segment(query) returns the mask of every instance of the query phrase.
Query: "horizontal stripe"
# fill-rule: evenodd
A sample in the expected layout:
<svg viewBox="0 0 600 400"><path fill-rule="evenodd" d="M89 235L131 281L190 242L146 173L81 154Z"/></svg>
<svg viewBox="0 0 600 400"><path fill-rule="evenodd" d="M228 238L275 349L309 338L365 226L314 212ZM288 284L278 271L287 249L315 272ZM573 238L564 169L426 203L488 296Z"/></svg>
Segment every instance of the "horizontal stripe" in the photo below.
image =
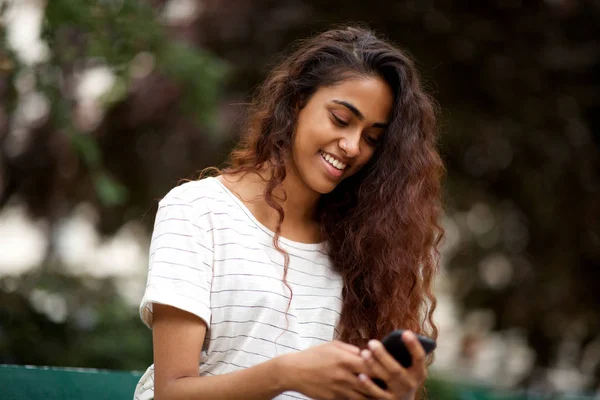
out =
<svg viewBox="0 0 600 400"><path fill-rule="evenodd" d="M257 319L251 319L246 321L224 320L217 322L211 322L211 326L213 326L227 323L236 324L245 324L252 323L269 326L273 328L276 328L285 332L292 333L295 335L297 335L303 339L315 339L324 340L324 339L313 337L315 336L303 336L299 333L288 328L283 328L277 325L264 322ZM311 321L309 322L295 322L300 325L307 324L319 324L327 326L333 328L333 325L322 322Z"/></svg>
<svg viewBox="0 0 600 400"><path fill-rule="evenodd" d="M195 243L212 253L214 253L214 250L206 246L206 245L199 242L195 242Z"/></svg>
<svg viewBox="0 0 600 400"><path fill-rule="evenodd" d="M212 201L213 201L216 203L220 203L227 204L229 207L231 204L229 202L220 198L214 197L205 196L201 196L189 201L191 202L189 203L194 203L198 201L206 199Z"/></svg>
<svg viewBox="0 0 600 400"><path fill-rule="evenodd" d="M216 306L214 306L210 307L214 310L225 308L249 308L253 309L254 308L267 309L280 313L280 314L287 315L294 318L298 318L297 316L292 314L288 312L281 311L274 308L269 307L265 306L256 306L229 304L228 305Z"/></svg>
<svg viewBox="0 0 600 400"><path fill-rule="evenodd" d="M214 365L218 363L220 364L229 365L242 369L245 369L252 366L252 365L247 366L243 366L229 362L224 361L220 360L218 360L213 363L211 362L205 362L204 364L208 366Z"/></svg>
<svg viewBox="0 0 600 400"><path fill-rule="evenodd" d="M220 336L211 337L210 340L213 341L225 339L232 339L241 338L243 337L261 341L269 343L295 351L301 351L301 349L290 346L284 345L271 340L258 337L256 337L248 335L236 335L232 336L226 335L218 335Z"/></svg>
<svg viewBox="0 0 600 400"><path fill-rule="evenodd" d="M157 251L158 252L160 250L166 250L164 249L170 250L179 251L197 255L198 253L195 251L182 248L179 248L167 246L160 246L162 247L155 248L153 253L152 251L151 255L150 253L150 257L153 257Z"/></svg>
<svg viewBox="0 0 600 400"><path fill-rule="evenodd" d="M326 341L327 340L319 337L309 336L304 336L297 332L293 331L288 328L284 328L279 326L275 324L263 322L259 320L248 320L244 321L228 320L224 320L216 323L211 323L211 327L217 325L225 323L236 324L245 324L249 323L263 325L278 329L286 333L294 334L303 339L314 339Z"/></svg>
<svg viewBox="0 0 600 400"><path fill-rule="evenodd" d="M264 306L233 305L227 304L216 306L213 304L211 308L213 310L218 310L228 308L239 308L260 309L264 309L276 312L285 316L290 317L296 320L296 324L302 325L311 324L317 324L335 328L335 325L331 323L318 321L298 321L299 316L293 313L299 309L294 309L294 307L290 307L290 309L287 313L270 307ZM325 309L333 312L339 315L341 315L334 310L320 307L312 309L309 310L320 309ZM218 324L222 321L218 320L213 323Z"/></svg>
<svg viewBox="0 0 600 400"><path fill-rule="evenodd" d="M244 261L257 264L265 264L264 260L254 260L245 258L237 257L229 257L231 258L215 259L214 261L215 263L219 262L236 261ZM299 273L315 277L321 277L329 280L336 281L342 281L341 278L333 277L327 275L319 274L314 274L299 270L297 268L293 268L289 265L288 270L294 271ZM272 262L274 264L280 266L284 265Z"/></svg>
<svg viewBox="0 0 600 400"><path fill-rule="evenodd" d="M256 274L244 273L224 273L226 274L214 275L213 278L243 277L255 277L272 279L278 282L282 282L282 277L275 277L267 275ZM340 290L344 287L340 286L325 287L303 284L287 279L286 280L287 283L295 286L315 289L326 290Z"/></svg>
<svg viewBox="0 0 600 400"><path fill-rule="evenodd" d="M221 231L230 230L236 232L238 235L250 237L254 237L255 235L255 233L244 233L240 232L235 229L231 227L225 227L221 228L212 228L207 231L208 234L208 232L217 231ZM253 229L255 228L249 227L247 227Z"/></svg>
<svg viewBox="0 0 600 400"><path fill-rule="evenodd" d="M298 399L305 400L308 398L306 397L302 397L290 394L288 392L284 392L282 395L282 397L288 397Z"/></svg>
<svg viewBox="0 0 600 400"><path fill-rule="evenodd" d="M153 259L149 262L152 264L162 263L181 267L188 268L199 271L203 271L203 270L196 267L185 264L176 263L163 260L155 260ZM204 265L210 269L212 269L211 265L207 264L205 261L201 260Z"/></svg>
<svg viewBox="0 0 600 400"><path fill-rule="evenodd" d="M184 237L190 238L194 236L192 235L174 232L165 232L160 234L152 237L154 241L161 237L166 235L170 235Z"/></svg>
<svg viewBox="0 0 600 400"><path fill-rule="evenodd" d="M265 355L240 349L235 348L231 348L227 350L219 350L213 349L212 348L211 353L222 353L227 354L231 352L241 352L246 354L258 356L268 360L268 359L272 358L268 355Z"/></svg>
<svg viewBox="0 0 600 400"><path fill-rule="evenodd" d="M312 294L294 293L294 296L299 297L311 297L330 298L334 298L338 300L342 301L341 297L334 295L313 294Z"/></svg>
<svg viewBox="0 0 600 400"><path fill-rule="evenodd" d="M276 295L283 298L287 300L290 298L287 294L282 293L277 290L266 290L248 289L244 287L238 287L234 289L228 289L212 290L211 293L216 294L224 293L229 292L234 292L267 293ZM336 295L314 294L309 294L299 293L292 291L292 298L297 297L307 297L330 298L336 299L342 301L340 297Z"/></svg>
<svg viewBox="0 0 600 400"><path fill-rule="evenodd" d="M189 207L193 209L195 209L195 207L190 204L183 202L181 203L169 203L163 204L158 207L157 212L162 210L166 208L175 207Z"/></svg>
<svg viewBox="0 0 600 400"><path fill-rule="evenodd" d="M313 310L322 309L330 311L336 313L337 315L341 315L342 314L338 311L330 308L324 307L311 307L307 308L296 308L296 310L302 310L300 311L309 310Z"/></svg>
<svg viewBox="0 0 600 400"><path fill-rule="evenodd" d="M230 245L235 245L243 248L248 250L264 252L264 248L249 247L239 242L228 242L224 243L215 243L215 247L220 247ZM311 260L305 257L300 256L293 253L287 253L291 258L300 259L308 262L312 264L324 267L329 270L332 271L330 264L325 264ZM259 241L259 244L270 249L275 250L276 254L281 255L281 254L278 250L274 249L272 243L266 244ZM283 267L284 263L278 263L274 261L269 257L272 262Z"/></svg>
<svg viewBox="0 0 600 400"><path fill-rule="evenodd" d="M265 290L247 289L223 289L225 290L211 291L212 294L229 293L239 293L243 292L248 293L248 292L255 293L267 293L276 295L282 297L287 300L288 296L282 294L277 292Z"/></svg>
<svg viewBox="0 0 600 400"><path fill-rule="evenodd" d="M191 200L189 200L190 203L194 203L198 201L206 199L209 200L213 201L222 202L222 200L217 199L219 198L214 198L209 196L203 195L204 196L197 197Z"/></svg>
<svg viewBox="0 0 600 400"><path fill-rule="evenodd" d="M244 219L234 218L228 213L222 212L212 212L212 215L222 216L224 215L230 217L230 220L237 222L240 222L247 223L247 220Z"/></svg>
<svg viewBox="0 0 600 400"><path fill-rule="evenodd" d="M199 288L207 292L209 292L210 282L207 282L205 286L193 282L188 279L175 278L153 274L152 277L153 279L156 278L162 279L179 282L184 282L188 284Z"/></svg>
<svg viewBox="0 0 600 400"><path fill-rule="evenodd" d="M156 221L155 224L155 231L157 226L165 222L173 221L188 222L189 222L189 219L181 218L169 217L171 218L164 218Z"/></svg>

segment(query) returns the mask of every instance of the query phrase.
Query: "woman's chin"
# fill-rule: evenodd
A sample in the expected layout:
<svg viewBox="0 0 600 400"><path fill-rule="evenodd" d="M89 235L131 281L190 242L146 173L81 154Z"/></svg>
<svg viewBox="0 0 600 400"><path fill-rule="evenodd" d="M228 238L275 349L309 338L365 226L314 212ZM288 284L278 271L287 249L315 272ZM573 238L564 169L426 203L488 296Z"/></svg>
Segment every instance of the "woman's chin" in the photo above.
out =
<svg viewBox="0 0 600 400"><path fill-rule="evenodd" d="M332 192L337 186L338 182L337 183L322 179L318 182L314 182L314 184L310 186L312 190L322 195L324 195Z"/></svg>

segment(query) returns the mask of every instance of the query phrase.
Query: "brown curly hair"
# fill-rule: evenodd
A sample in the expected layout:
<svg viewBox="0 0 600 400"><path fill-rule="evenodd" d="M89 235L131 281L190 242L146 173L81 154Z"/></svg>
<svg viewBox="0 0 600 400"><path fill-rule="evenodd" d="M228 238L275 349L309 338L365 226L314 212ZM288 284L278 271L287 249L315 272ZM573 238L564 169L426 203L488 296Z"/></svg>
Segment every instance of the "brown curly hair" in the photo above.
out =
<svg viewBox="0 0 600 400"><path fill-rule="evenodd" d="M344 280L343 304L340 322L342 340L362 346L367 338L381 338L394 329L403 328L437 338L437 329L431 318L437 301L432 291L432 282L438 267L439 245L444 232L438 222L441 210L441 179L445 168L436 150L435 108L432 99L423 91L413 62L404 53L366 29L350 27L328 31L300 43L296 50L275 67L260 87L249 109L248 124L237 147L230 156L225 174L257 172L267 164L273 171L264 191L266 202L279 213L279 220L273 243L285 256L284 275L285 280L289 258L278 244L284 214L283 209L273 198L274 191L286 178L285 160L289 157L296 120L296 106L302 106L321 87L334 85L351 77L381 77L390 87L395 95L389 126L384 133L370 162L355 175L342 181L332 192L322 196L318 205L318 215L323 239L329 242L331 261Z"/></svg>

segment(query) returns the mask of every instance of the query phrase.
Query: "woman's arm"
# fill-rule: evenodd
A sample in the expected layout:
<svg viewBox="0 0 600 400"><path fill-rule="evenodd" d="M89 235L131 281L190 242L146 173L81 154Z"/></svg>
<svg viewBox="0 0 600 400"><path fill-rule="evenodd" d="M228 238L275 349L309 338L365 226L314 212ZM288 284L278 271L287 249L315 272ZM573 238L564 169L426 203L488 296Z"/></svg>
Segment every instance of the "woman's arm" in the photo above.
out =
<svg viewBox="0 0 600 400"><path fill-rule="evenodd" d="M247 369L224 375L199 377L199 370L201 349L207 330L206 324L196 316L173 307L157 304L153 305L153 341L155 372L155 400L172 400L198 398L207 399L271 399L288 389L283 379L286 375L281 369L277 358Z"/></svg>
<svg viewBox="0 0 600 400"><path fill-rule="evenodd" d="M354 400L361 400L374 397L388 399L392 398L391 394L378 388L374 390L370 388L357 376L367 374L367 368L358 347L336 341L313 347L303 351L280 356L252 367L231 373L215 376L199 376L200 355L207 329L206 325L199 317L176 308L155 303L153 307L154 379L155 400L201 399L206 400L217 399L221 400L236 399L271 399L286 391L296 391L316 399L344 398Z"/></svg>

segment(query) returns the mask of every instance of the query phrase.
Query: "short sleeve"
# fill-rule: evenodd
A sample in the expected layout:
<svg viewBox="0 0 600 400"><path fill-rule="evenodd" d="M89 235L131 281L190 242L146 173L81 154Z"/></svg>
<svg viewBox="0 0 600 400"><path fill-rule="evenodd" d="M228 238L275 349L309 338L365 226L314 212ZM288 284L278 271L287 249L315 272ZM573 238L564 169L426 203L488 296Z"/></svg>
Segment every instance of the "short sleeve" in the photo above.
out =
<svg viewBox="0 0 600 400"><path fill-rule="evenodd" d="M203 212L193 205L172 195L167 195L159 204L150 246L147 286L140 307L140 317L150 329L152 324L153 303L157 303L172 306L198 316L210 327L211 316L210 301L213 256L214 252L211 231L212 226L209 211Z"/></svg>

